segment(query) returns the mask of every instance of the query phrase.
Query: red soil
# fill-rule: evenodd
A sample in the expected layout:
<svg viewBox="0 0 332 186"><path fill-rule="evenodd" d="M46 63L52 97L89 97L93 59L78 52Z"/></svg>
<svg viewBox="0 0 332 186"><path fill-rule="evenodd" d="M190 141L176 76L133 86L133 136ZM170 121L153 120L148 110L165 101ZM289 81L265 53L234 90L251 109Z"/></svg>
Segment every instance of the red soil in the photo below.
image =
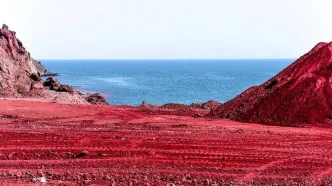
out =
<svg viewBox="0 0 332 186"><path fill-rule="evenodd" d="M0 179L4 184L39 185L39 177L45 177L48 184L75 185L79 184L98 185L199 185L264 185L268 184L291 185L325 185L332 184L332 144L331 135L332 129L312 128L290 128L266 126L255 124L245 124L224 120L211 120L181 116L169 115L149 115L138 108L79 105L65 105L41 102L2 100L0 106Z"/></svg>
<svg viewBox="0 0 332 186"><path fill-rule="evenodd" d="M253 87L247 90L232 100L226 103L218 108L213 110L210 115L216 117L227 118L238 121L290 126L295 124L310 123L322 123L331 124L332 122L332 59L332 42L330 43L320 43L314 47L311 51L303 56L277 75L262 85Z"/></svg>

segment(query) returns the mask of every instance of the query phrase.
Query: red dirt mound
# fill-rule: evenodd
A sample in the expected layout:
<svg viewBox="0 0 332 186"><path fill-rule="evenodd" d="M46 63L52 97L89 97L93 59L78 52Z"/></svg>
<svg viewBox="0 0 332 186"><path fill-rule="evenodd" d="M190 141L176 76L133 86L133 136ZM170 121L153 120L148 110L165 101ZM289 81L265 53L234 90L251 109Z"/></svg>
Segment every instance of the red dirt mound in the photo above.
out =
<svg viewBox="0 0 332 186"><path fill-rule="evenodd" d="M143 112L147 113L151 115L171 115L184 116L199 117L203 117L209 113L212 109L216 108L222 104L216 101L212 100L204 103L194 103L190 105L181 104L175 103L169 103L161 106L155 105L150 104L144 101L143 102L138 108Z"/></svg>
<svg viewBox="0 0 332 186"><path fill-rule="evenodd" d="M304 123L331 123L332 115L332 42L330 43L319 43L310 51L274 77L261 85L252 87L240 94L240 95L214 110L208 115L216 117L226 118L243 122L253 122L258 123L289 126Z"/></svg>

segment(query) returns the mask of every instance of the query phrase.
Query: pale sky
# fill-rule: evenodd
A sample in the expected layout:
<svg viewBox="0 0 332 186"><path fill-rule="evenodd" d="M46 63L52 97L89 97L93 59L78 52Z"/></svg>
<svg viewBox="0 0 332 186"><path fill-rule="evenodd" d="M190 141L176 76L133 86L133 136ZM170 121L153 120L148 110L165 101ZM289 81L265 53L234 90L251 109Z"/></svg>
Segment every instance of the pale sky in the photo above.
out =
<svg viewBox="0 0 332 186"><path fill-rule="evenodd" d="M0 14L0 23L7 23L11 29L16 31L19 38L30 52L34 58L41 59L190 59L269 58L296 58L302 55L319 42L332 40L332 0L327 0L0 0L1 9Z"/></svg>

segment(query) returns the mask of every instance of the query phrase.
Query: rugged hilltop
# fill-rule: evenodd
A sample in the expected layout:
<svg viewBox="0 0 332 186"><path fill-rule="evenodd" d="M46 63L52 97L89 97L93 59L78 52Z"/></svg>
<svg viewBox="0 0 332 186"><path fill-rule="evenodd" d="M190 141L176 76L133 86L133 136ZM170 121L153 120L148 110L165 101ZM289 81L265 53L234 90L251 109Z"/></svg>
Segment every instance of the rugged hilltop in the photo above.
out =
<svg viewBox="0 0 332 186"><path fill-rule="evenodd" d="M67 85L64 85L59 82L53 77L48 78L44 83L40 76L45 74L46 70L41 64L33 59L28 51L24 47L21 41L16 36L16 32L9 30L8 25L3 25L0 31L0 97L21 98L34 98L61 103L84 104L106 104L105 99L98 94L87 96Z"/></svg>
<svg viewBox="0 0 332 186"><path fill-rule="evenodd" d="M7 26L4 25L0 31L0 94L3 96L16 96L18 93L29 89L31 84L33 80L30 77L31 74L37 73L36 69L32 62L30 55L23 46L22 42L16 38L16 33L9 30Z"/></svg>
<svg viewBox="0 0 332 186"><path fill-rule="evenodd" d="M331 123L332 117L332 42L330 43L319 43L308 53L301 57L288 67L266 82L259 86L255 86L250 88L223 105L211 111L210 116L219 117L244 122L253 122L258 123L290 126L305 123Z"/></svg>

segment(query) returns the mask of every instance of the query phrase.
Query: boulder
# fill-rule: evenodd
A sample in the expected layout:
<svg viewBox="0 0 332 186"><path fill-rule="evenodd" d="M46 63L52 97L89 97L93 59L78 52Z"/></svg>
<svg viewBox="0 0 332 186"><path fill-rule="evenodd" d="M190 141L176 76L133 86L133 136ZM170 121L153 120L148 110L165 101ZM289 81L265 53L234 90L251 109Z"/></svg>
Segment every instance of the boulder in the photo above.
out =
<svg viewBox="0 0 332 186"><path fill-rule="evenodd" d="M74 88L68 85L64 85L62 83L56 91L61 92L67 92L71 94L74 94L75 92Z"/></svg>
<svg viewBox="0 0 332 186"><path fill-rule="evenodd" d="M32 73L30 76L30 78L34 81L41 81L41 78L39 73Z"/></svg>
<svg viewBox="0 0 332 186"><path fill-rule="evenodd" d="M46 87L47 87L52 90L56 90L57 91L60 87L61 85L59 81L54 77L51 77L47 78L43 85Z"/></svg>
<svg viewBox="0 0 332 186"><path fill-rule="evenodd" d="M94 105L108 105L107 101L106 100L101 94L97 93L96 93L94 94L93 94L87 97L86 100L90 103Z"/></svg>

